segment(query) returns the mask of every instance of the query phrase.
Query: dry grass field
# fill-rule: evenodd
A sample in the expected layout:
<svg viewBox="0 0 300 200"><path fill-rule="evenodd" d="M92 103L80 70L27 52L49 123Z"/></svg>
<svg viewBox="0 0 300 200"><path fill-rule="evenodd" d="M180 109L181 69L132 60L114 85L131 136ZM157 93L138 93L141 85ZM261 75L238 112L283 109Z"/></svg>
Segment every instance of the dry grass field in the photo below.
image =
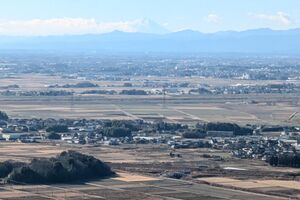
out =
<svg viewBox="0 0 300 200"><path fill-rule="evenodd" d="M61 144L57 145L53 144L26 144L18 143L4 142L0 144L1 160L13 159L18 160L27 161L33 158L54 156L58 153L67 149L71 149L92 155L104 161L109 162L118 175L112 178L99 180L93 180L85 182L76 182L69 184L35 185L0 185L0 200L7 200L26 199L30 200L59 199L64 200L68 199L73 200L82 199L137 200L141 199L162 200L195 200L199 199L208 200L225 200L234 199L238 200L251 199L263 200L280 199L289 199L284 197L279 197L259 191L255 192L229 188L219 187L214 186L197 182L199 179L181 180L171 179L163 177L158 174L153 174L146 172L150 169L153 170L161 168L166 168L163 170L170 170L182 167L186 168L188 166L193 167L193 163L197 163L208 162L199 155L206 153L225 155L225 153L219 152L213 152L208 149L183 149L178 152L185 156L179 160L171 160L168 156L168 150L167 146L138 145L135 147L124 146L114 147L107 146L73 145ZM274 181L275 190L280 185L282 186L290 184L291 188L295 188L292 181ZM272 184L261 180L261 184L265 184L268 188ZM166 164L170 166L167 169ZM232 166L234 163L229 162ZM221 179L222 181L228 179Z"/></svg>
<svg viewBox="0 0 300 200"><path fill-rule="evenodd" d="M255 192L271 194L284 196L288 196L291 198L295 198L299 199L300 197L300 185L299 181L276 180L255 180L251 179L247 180L241 180L224 177L213 177L211 178L201 178L198 180L202 181L207 182L213 185L225 186L226 187L246 190Z"/></svg>
<svg viewBox="0 0 300 200"><path fill-rule="evenodd" d="M0 200L14 200L23 199L38 200L51 199L68 200L96 199L119 200L137 200L141 199L152 200L195 200L199 199L208 200L251 199L263 200L280 199L285 199L277 197L240 191L235 191L228 189L219 188L203 184L191 183L192 182L174 180L163 178L158 179L148 178L144 176L141 178L133 181L123 178L124 173L119 176L123 180L109 179L95 181L91 181L84 184L80 183L69 185L59 184L61 185L44 185L34 186L30 185L8 186L0 187ZM126 176L133 176L127 173Z"/></svg>

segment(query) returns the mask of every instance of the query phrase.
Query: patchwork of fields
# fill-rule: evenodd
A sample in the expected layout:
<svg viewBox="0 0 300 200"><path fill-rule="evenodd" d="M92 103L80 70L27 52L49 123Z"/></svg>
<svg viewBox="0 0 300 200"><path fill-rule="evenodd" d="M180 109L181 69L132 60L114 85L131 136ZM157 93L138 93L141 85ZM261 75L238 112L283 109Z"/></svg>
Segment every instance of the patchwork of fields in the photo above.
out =
<svg viewBox="0 0 300 200"><path fill-rule="evenodd" d="M287 124L300 122L300 115L295 115L291 121L289 118L292 114L300 111L298 104L300 97L296 94L260 94L236 95L167 95L164 102L162 95L85 95L78 95L82 90L91 90L96 88L63 88L63 90L73 91L77 93L75 96L31 96L0 96L0 110L6 111L11 117L26 118L30 118L34 117L41 118L87 118L110 119L143 119L151 121L156 120L163 120L171 122L194 123L201 121L222 121L235 122L243 124L252 123ZM80 80L63 78L59 76L53 76L38 74L27 74L20 76L15 76L0 79L0 85L4 86L17 84L20 88L12 89L18 91L49 91L48 85L62 84L75 84L81 82ZM181 80L193 84L199 84L203 83L215 86L238 84L271 84L282 83L282 81L260 81L220 79L193 77ZM90 81L100 86L95 89L108 90L114 90L119 91L124 89L123 84L127 81ZM132 89L150 90L154 88L148 88L142 87L142 83L147 79L158 83L162 80L156 77L136 77L129 82L135 85ZM177 78L167 77L162 77L163 81L178 82Z"/></svg>
<svg viewBox="0 0 300 200"><path fill-rule="evenodd" d="M291 120L288 119L294 112L300 112L300 107L296 104L291 104L288 101L298 97L287 97L286 102L279 102L273 105L268 105L265 101L258 104L249 104L245 103L247 97L242 97L234 99L225 99L221 100L212 96L210 100L206 97L182 98L184 97L169 96L165 104L163 106L161 97L153 96L148 97L130 96L117 97L111 96L80 96L72 98L70 97L2 97L0 99L0 110L6 111L10 116L18 118L80 118L115 119L142 119L150 121L163 119L162 120L173 122L193 123L201 121L222 121L235 122L243 124L249 123L284 124L295 124L300 121L298 114ZM276 99L276 96L270 96L270 99ZM211 99L217 102L211 103Z"/></svg>

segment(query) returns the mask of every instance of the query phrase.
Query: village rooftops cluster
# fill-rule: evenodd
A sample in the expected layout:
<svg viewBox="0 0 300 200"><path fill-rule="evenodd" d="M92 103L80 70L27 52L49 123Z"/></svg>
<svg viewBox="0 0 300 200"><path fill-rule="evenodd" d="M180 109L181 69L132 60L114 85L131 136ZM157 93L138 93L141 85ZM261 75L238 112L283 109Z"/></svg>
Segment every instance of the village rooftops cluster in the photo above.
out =
<svg viewBox="0 0 300 200"><path fill-rule="evenodd" d="M1 131L0 135L2 140L8 140L24 142L40 142L54 140L52 141L79 144L99 144L108 145L131 144L168 144L172 149L181 148L211 148L231 151L234 156L241 158L269 160L273 157L284 155L297 156L300 152L300 131L298 127L264 126L253 126L242 127L236 124L226 123L200 123L195 126L190 126L173 123L168 123L160 121L154 122L148 122L141 120L120 121L83 119L79 120L69 119L53 119L9 119L0 121Z"/></svg>

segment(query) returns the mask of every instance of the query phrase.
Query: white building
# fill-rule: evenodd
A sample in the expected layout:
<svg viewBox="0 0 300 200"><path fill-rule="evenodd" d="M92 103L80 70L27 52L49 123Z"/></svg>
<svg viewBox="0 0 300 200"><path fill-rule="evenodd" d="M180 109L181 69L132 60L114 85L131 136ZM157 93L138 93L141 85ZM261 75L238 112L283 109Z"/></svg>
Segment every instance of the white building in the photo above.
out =
<svg viewBox="0 0 300 200"><path fill-rule="evenodd" d="M2 138L6 140L7 141L11 140L15 140L20 139L20 138L25 136L30 134L28 133L2 133Z"/></svg>

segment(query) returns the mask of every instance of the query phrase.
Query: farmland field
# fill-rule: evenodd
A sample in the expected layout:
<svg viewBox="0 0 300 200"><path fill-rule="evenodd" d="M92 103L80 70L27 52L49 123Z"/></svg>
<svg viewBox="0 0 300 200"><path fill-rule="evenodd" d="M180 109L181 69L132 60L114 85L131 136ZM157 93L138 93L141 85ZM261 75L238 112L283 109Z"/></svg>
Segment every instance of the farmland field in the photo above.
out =
<svg viewBox="0 0 300 200"><path fill-rule="evenodd" d="M137 145L123 144L119 146L93 145L81 145L67 144L61 141L50 142L48 141L35 144L14 143L2 141L0 147L0 161L11 159L26 162L34 158L49 157L54 156L65 150L74 150L91 155L110 164L114 170L120 175L111 179L89 181L82 183L32 186L28 185L11 186L7 185L0 186L0 199L105 199L160 199L218 199L222 200L229 199L279 199L298 198L300 194L298 185L293 178L293 174L300 173L299 169L289 168L271 167L265 162L261 160L236 159L227 151L212 149L176 149L176 153L184 156L177 158L170 158L169 152L174 151L166 144L152 145ZM234 122L242 125L249 124L297 125L300 121L299 95L295 94L204 95L177 95L167 94L165 98L161 95L86 95L79 92L95 88L79 88L71 89L67 88L68 91L74 91L75 95L65 96L12 96L0 95L0 110L7 112L11 118L50 118L130 120L135 119L142 119L150 122L160 120L169 122L193 125L199 122ZM50 90L46 85L61 84L75 84L81 80L66 79L56 76L35 75L27 75L0 79L1 85L17 84L21 87L13 90L27 91L36 90L46 91ZM122 81L94 81L99 85L99 89L120 91L124 89ZM199 82L208 82L215 85L224 84L233 84L230 80L198 79L192 78L188 81ZM188 176L183 180L176 180L167 178L166 173L189 171ZM136 84L135 89L152 89L140 87L143 79L129 81ZM207 155L221 157L221 161L206 158L202 155ZM233 83L241 83L234 79Z"/></svg>
<svg viewBox="0 0 300 200"><path fill-rule="evenodd" d="M276 191L280 186L282 191L286 190L287 192L291 189L297 190L293 181L277 181L259 180L257 184L259 191L244 191L240 189L222 187L210 185L202 181L210 182L231 183L239 182L237 180L219 177L218 178L187 180L177 180L151 174L147 171L158 166L157 170L163 169L168 170L176 169L178 167L186 167L185 164L181 166L182 161L190 166L197 162L209 162L200 157L201 153L209 153L209 149L195 150L180 150L181 153L185 155L180 161L176 160L170 160L166 151L166 146L156 147L149 145L141 145L134 147L127 147L93 146L89 145L85 146L81 146L51 143L47 144L28 144L4 142L0 145L0 150L5 156L0 157L0 160L4 160L8 157L15 160L28 161L33 158L53 156L62 151L67 149L71 149L92 155L108 163L117 171L118 175L113 178L83 182L76 182L72 184L33 185L0 185L0 200L27 199L35 199L39 200L46 199L111 199L115 200L124 199L154 199L161 200L168 199L183 200L200 198L206 200L215 199L224 200L235 199L239 200L248 199L268 200L275 199L288 199L289 196L295 196L296 192L280 197L273 196L273 193L262 191L262 189L273 188L272 191ZM165 168L166 163L173 163L169 169ZM254 180L248 180L244 185L249 182L249 188ZM222 155L226 155L221 152L210 152ZM232 162L231 165L237 166L240 164ZM266 187L260 187L260 184ZM198 155L196 160L195 155ZM125 172L124 168L128 169Z"/></svg>
<svg viewBox="0 0 300 200"><path fill-rule="evenodd" d="M46 97L36 96L0 96L0 109L9 113L12 117L27 118L35 117L40 118L88 118L111 119L142 119L150 121L160 119L167 121L189 123L193 124L200 121L222 121L235 122L243 124L250 123L263 123L276 124L280 123L289 124L294 124L299 122L299 117L297 114L292 120L288 120L291 115L300 110L298 105L299 97L297 94L260 94L236 95L167 95L164 102L162 95L149 95L145 96L133 95L85 95L77 94L73 96L50 96ZM81 80L67 79L57 76L51 76L39 74L27 74L27 75L4 78L0 78L0 85L7 85L16 84L20 87L13 90L29 91L32 90L49 90L48 85L61 84L75 84ZM213 85L223 84L225 85L241 83L251 84L251 81L241 80L220 80L208 78L193 78L185 80L194 83L209 83ZM110 90L122 90L124 81L94 81L101 89ZM141 83L145 78L140 77L130 81L130 82L137 85L134 89L152 89L150 88L142 88ZM76 88L67 90L78 92L84 90L94 89L93 88ZM277 83L282 83L279 81L271 82L255 81L256 84ZM166 80L176 82L176 79L165 77ZM159 80L152 78L155 82ZM251 103L253 101L258 103Z"/></svg>
<svg viewBox="0 0 300 200"><path fill-rule="evenodd" d="M70 97L8 97L0 96L0 110L6 111L11 117L28 118L36 117L39 118L88 118L111 119L132 119L141 118L147 120L164 119L169 121L193 123L199 121L220 121L237 122L242 124L251 123L262 123L279 124L277 123L291 124L299 122L299 115L292 120L288 121L289 116L295 112L300 111L299 106L286 102L281 102L274 105L268 105L264 102L257 104L247 104L243 103L244 99L225 99L221 100L217 97L212 96L210 100L205 97L197 97L191 98L175 97L169 96L164 107L160 97L154 97L124 96L119 98L112 96L98 96L80 96L72 98ZM286 101L296 98L292 96L287 98ZM214 99L219 102L213 103L209 101ZM277 96L270 96L270 98L276 100ZM231 103L223 104L231 100Z"/></svg>

